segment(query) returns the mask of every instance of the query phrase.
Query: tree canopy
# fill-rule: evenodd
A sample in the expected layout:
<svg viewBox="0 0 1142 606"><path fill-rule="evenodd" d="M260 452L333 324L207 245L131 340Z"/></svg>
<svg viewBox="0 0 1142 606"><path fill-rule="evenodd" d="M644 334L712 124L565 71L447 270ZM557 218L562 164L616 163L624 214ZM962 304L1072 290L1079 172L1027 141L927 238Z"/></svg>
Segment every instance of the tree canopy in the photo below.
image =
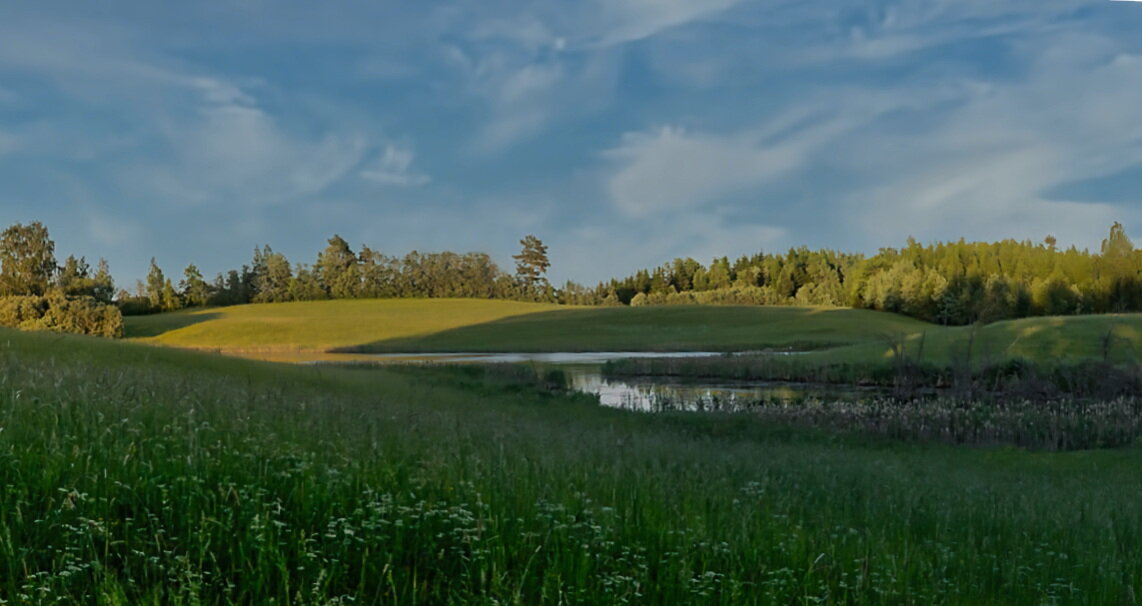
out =
<svg viewBox="0 0 1142 606"><path fill-rule="evenodd" d="M46 293L56 272L55 245L48 235L48 231L40 222L33 222L27 225L16 224L4 230L0 235L0 295L29 295L40 296Z"/></svg>

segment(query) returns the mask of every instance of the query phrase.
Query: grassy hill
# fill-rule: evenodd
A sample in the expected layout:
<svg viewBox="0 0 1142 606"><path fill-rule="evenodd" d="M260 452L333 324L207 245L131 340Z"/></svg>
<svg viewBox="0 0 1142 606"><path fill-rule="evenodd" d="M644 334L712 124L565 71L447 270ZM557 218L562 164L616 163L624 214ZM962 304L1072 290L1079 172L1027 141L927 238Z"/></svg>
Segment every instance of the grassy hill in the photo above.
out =
<svg viewBox="0 0 1142 606"><path fill-rule="evenodd" d="M1130 603L1142 581L1142 560L1136 557L1142 522L1139 510L1141 450L1048 453L906 444L772 426L750 416L642 415L598 407L581 397L507 388L432 369L346 369L267 364L129 343L0 330L0 600L13 603L181 604L490 603L678 604L903 603Z"/></svg>
<svg viewBox="0 0 1142 606"><path fill-rule="evenodd" d="M287 359L320 358L319 353L332 350L358 353L419 352L660 351L794 349L822 350L815 359L842 362L865 362L887 359L902 348L906 355L941 364L969 354L977 361L1021 357L1036 360L1107 358L1117 362L1135 361L1142 350L1142 314L1031 318L996 323L978 327L943 327L892 314L840 308L680 306L627 308L570 307L509 301L430 299L387 299L248 305L127 318L128 337L144 342Z"/></svg>
<svg viewBox="0 0 1142 606"><path fill-rule="evenodd" d="M388 299L384 300L343 300L245 305L184 311L126 318L127 337L145 342L191 348L254 352L259 351L322 351L381 340L432 334L463 326L491 322L509 316L561 309L556 305L503 301L465 299Z"/></svg>
<svg viewBox="0 0 1142 606"><path fill-rule="evenodd" d="M899 350L909 357L939 364L947 364L970 357L974 362L996 362L1012 358L1049 362L1062 360L1103 359L1118 363L1137 362L1142 351L1142 314L1037 317L998 322L981 326L953 327L928 326L901 339L899 334L894 338L863 343L824 352L818 357L825 360L849 363L890 358Z"/></svg>
<svg viewBox="0 0 1142 606"><path fill-rule="evenodd" d="M902 316L861 310L794 307L724 307L700 306L617 308L566 307L505 301L430 299L385 299L249 305L127 318L127 337L149 342L185 347L243 351L321 351L332 349L361 352L494 351L597 351L742 350L772 348L818 348L852 344L925 330L928 324Z"/></svg>

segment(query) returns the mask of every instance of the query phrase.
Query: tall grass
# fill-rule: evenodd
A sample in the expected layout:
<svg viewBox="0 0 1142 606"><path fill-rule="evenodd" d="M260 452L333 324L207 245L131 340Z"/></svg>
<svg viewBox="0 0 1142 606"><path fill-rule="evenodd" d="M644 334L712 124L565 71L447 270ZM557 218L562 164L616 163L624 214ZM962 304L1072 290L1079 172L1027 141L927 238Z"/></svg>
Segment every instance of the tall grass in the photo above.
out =
<svg viewBox="0 0 1142 606"><path fill-rule="evenodd" d="M192 604L1130 604L1142 579L1142 453L1136 449L1060 454L905 445L774 426L741 417L681 415L645 416L601 409L582 397L553 395L433 372L283 367L109 343L0 332L0 600L7 603Z"/></svg>

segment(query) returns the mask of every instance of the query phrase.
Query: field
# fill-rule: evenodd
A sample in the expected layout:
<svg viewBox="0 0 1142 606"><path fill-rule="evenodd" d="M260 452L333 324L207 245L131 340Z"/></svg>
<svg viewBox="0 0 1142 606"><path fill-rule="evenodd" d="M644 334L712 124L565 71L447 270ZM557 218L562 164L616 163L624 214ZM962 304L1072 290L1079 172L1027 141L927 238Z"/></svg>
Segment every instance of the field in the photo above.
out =
<svg viewBox="0 0 1142 606"><path fill-rule="evenodd" d="M491 351L718 350L832 346L865 342L883 335L921 331L925 323L895 315L848 309L776 307L700 307L610 308L570 307L505 301L430 299L392 299L388 300L351 300L238 306L127 318L128 337L149 342L184 347L218 349L235 352L318 351L333 349L358 352Z"/></svg>
<svg viewBox="0 0 1142 606"><path fill-rule="evenodd" d="M393 300L351 300L238 306L127 318L127 337L141 342L215 351L272 360L352 359L347 354L403 352L686 351L810 350L796 362L809 367L844 364L887 365L899 354L916 361L947 367L967 359L976 364L994 364L1015 358L1050 363L1101 360L1117 363L1135 363L1142 348L1142 314L1030 318L972 327L944 327L888 313L836 308L683 306L627 308L582 308L502 301L397 299Z"/></svg>
<svg viewBox="0 0 1142 606"><path fill-rule="evenodd" d="M907 444L757 423L746 417L629 414L600 408L582 397L544 393L462 372L317 368L270 364L125 343L3 331L0 342L0 599L7 603L194 604L1133 604L1142 578L1142 451L1136 448L1056 454Z"/></svg>
<svg viewBox="0 0 1142 606"><path fill-rule="evenodd" d="M128 337L158 344L233 352L318 352L340 347L349 347L372 341L402 338L432 334L464 326L493 322L510 316L559 309L554 305L506 301L438 299L430 300L406 299L344 300L247 305L218 308L196 309L157 315L127 317Z"/></svg>

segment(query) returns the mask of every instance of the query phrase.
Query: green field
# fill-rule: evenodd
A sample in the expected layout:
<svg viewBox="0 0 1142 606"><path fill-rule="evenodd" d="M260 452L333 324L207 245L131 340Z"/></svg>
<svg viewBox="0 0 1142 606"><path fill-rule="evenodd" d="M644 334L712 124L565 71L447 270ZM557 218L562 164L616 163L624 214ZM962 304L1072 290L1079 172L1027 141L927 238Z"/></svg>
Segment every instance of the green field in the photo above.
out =
<svg viewBox="0 0 1142 606"><path fill-rule="evenodd" d="M1105 358L1114 362L1137 362L1142 351L1142 314L1037 317L998 322L976 327L945 327L928 325L920 331L910 333L906 337L876 341L836 349L821 357L830 361L851 362L892 356L894 342L902 343L905 356L944 365L969 354L976 362L994 362L1014 358L1045 362Z"/></svg>
<svg viewBox="0 0 1142 606"><path fill-rule="evenodd" d="M467 351L652 351L798 349L822 350L808 360L851 363L889 359L902 344L905 355L944 365L970 353L976 361L996 361L1016 357L1046 361L1108 358L1117 362L1135 361L1142 350L1142 314L1032 318L994 323L980 327L943 327L892 314L840 308L696 306L617 308L570 307L490 300L398 299L394 300L351 300L238 306L127 318L128 337L151 343L286 358L289 352L299 352L304 359L329 350L365 353Z"/></svg>
<svg viewBox="0 0 1142 606"><path fill-rule="evenodd" d="M1142 451L1136 448L1056 454L904 444L762 424L746 416L642 415L600 408L584 397L547 394L454 371L315 368L272 364L85 338L0 331L0 599L6 603L201 604L1132 604L1142 582Z"/></svg>
<svg viewBox="0 0 1142 606"><path fill-rule="evenodd" d="M152 343L192 348L224 350L234 352L257 352L324 351L332 348L353 346L373 341L428 335L460 327L491 322L510 316L559 309L556 305L493 300L455 299L387 299L383 300L343 300L244 305L229 307L186 310L177 312L126 318L128 337Z"/></svg>
<svg viewBox="0 0 1142 606"><path fill-rule="evenodd" d="M150 343L237 352L322 351L333 349L363 352L495 351L722 350L727 351L772 348L817 348L864 343L895 335L917 333L931 326L911 318L870 311L833 308L680 306L676 307L610 308L572 307L504 301L460 299L390 299L382 300L351 300L234 306L127 318L127 337Z"/></svg>

